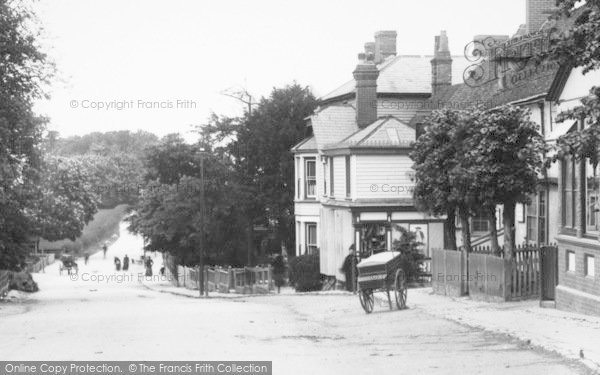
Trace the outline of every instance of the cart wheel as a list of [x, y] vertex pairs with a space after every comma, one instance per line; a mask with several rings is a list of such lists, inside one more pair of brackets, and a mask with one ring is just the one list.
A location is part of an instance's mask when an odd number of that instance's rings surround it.
[[406, 308], [407, 294], [406, 284], [404, 271], [402, 269], [398, 269], [395, 276], [395, 292], [394, 290], [396, 301], [397, 306], [400, 310]]
[[359, 297], [361, 305], [367, 314], [371, 313], [373, 310], [374, 304], [374, 300], [373, 291], [369, 289], [365, 290], [363, 290], [359, 292]]

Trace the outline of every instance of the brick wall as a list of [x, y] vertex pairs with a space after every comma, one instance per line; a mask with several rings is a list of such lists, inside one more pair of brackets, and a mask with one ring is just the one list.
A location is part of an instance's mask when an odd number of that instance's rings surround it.
[[[558, 264], [559, 284], [556, 291], [556, 303], [558, 308], [587, 314], [600, 315], [600, 242], [594, 239], [580, 239], [573, 236], [568, 236], [562, 235], [557, 237], [559, 249], [558, 260]], [[586, 276], [585, 269], [585, 255], [590, 255], [595, 257], [595, 277]], [[568, 252], [573, 252], [575, 257], [575, 271], [567, 271], [567, 262]]]

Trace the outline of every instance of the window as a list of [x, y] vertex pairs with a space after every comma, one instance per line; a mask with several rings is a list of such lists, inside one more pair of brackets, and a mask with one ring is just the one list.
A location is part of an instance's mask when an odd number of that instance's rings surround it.
[[300, 158], [296, 158], [296, 165], [297, 183], [296, 189], [297, 193], [297, 198], [300, 199], [301, 197], [301, 187], [300, 168]]
[[305, 198], [316, 198], [316, 160], [313, 158], [306, 158], [305, 161]]
[[546, 214], [547, 210], [546, 203], [546, 191], [540, 191], [537, 195], [531, 198], [531, 202], [527, 207], [527, 240], [536, 243], [547, 243], [546, 226]]
[[595, 275], [595, 256], [585, 254], [585, 275], [590, 277], [594, 277]]
[[489, 232], [490, 228], [489, 227], [489, 220], [487, 216], [488, 215], [485, 215], [483, 211], [480, 211], [476, 216], [472, 217], [472, 231], [475, 232]]
[[334, 159], [335, 158], [331, 157], [329, 159], [329, 166], [330, 188], [330, 197], [334, 198]]
[[317, 224], [315, 223], [306, 223], [306, 249], [308, 254], [314, 254], [316, 251], [318, 247], [317, 246]]
[[563, 215], [562, 220], [563, 226], [571, 228], [575, 227], [575, 199], [577, 195], [574, 169], [575, 171], [575, 163], [572, 157], [566, 157], [562, 164], [563, 168], [562, 172], [563, 188], [562, 196], [563, 202]]
[[598, 218], [599, 200], [599, 187], [598, 166], [594, 168], [593, 164], [588, 161], [586, 164], [586, 232], [599, 232], [599, 222]]
[[326, 162], [323, 162], [323, 195], [326, 196], [327, 194], [327, 169]]
[[575, 253], [572, 251], [567, 251], [566, 254], [566, 267], [567, 271], [571, 272], [575, 272]]
[[350, 165], [351, 161], [349, 155], [345, 157], [345, 162], [346, 182], [346, 197], [349, 198], [351, 197], [351, 184]]

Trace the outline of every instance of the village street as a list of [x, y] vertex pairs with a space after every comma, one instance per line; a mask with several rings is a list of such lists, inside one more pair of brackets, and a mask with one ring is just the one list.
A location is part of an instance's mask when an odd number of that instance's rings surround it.
[[[120, 238], [109, 249], [105, 260], [100, 252], [92, 256], [88, 265], [81, 264], [78, 277], [59, 276], [58, 262], [46, 268], [45, 273], [35, 274], [41, 291], [23, 298], [22, 302], [11, 301], [0, 304], [0, 357], [14, 360], [30, 360], [42, 357], [50, 360], [273, 360], [274, 374], [360, 374], [471, 373], [550, 374], [587, 373], [583, 367], [553, 354], [537, 350], [504, 336], [494, 335], [432, 316], [420, 308], [410, 307], [410, 291], [408, 310], [391, 312], [384, 306], [376, 306], [374, 314], [365, 315], [355, 296], [344, 294], [318, 295], [289, 295], [225, 299], [221, 298], [195, 299], [150, 290], [136, 279], [143, 268], [138, 262], [127, 272], [115, 273], [111, 259], [126, 254], [138, 260], [141, 253], [141, 241], [125, 231], [122, 224]], [[115, 278], [107, 282], [95, 282], [90, 280], [101, 275]], [[155, 257], [154, 270], [159, 270], [161, 257]]]

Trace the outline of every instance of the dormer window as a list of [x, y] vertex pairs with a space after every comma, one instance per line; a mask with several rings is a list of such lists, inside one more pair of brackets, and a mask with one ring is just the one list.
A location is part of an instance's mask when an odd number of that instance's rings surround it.
[[306, 158], [305, 161], [305, 198], [309, 198], [313, 199], [316, 198], [316, 187], [317, 183], [316, 178], [316, 162], [315, 158]]

